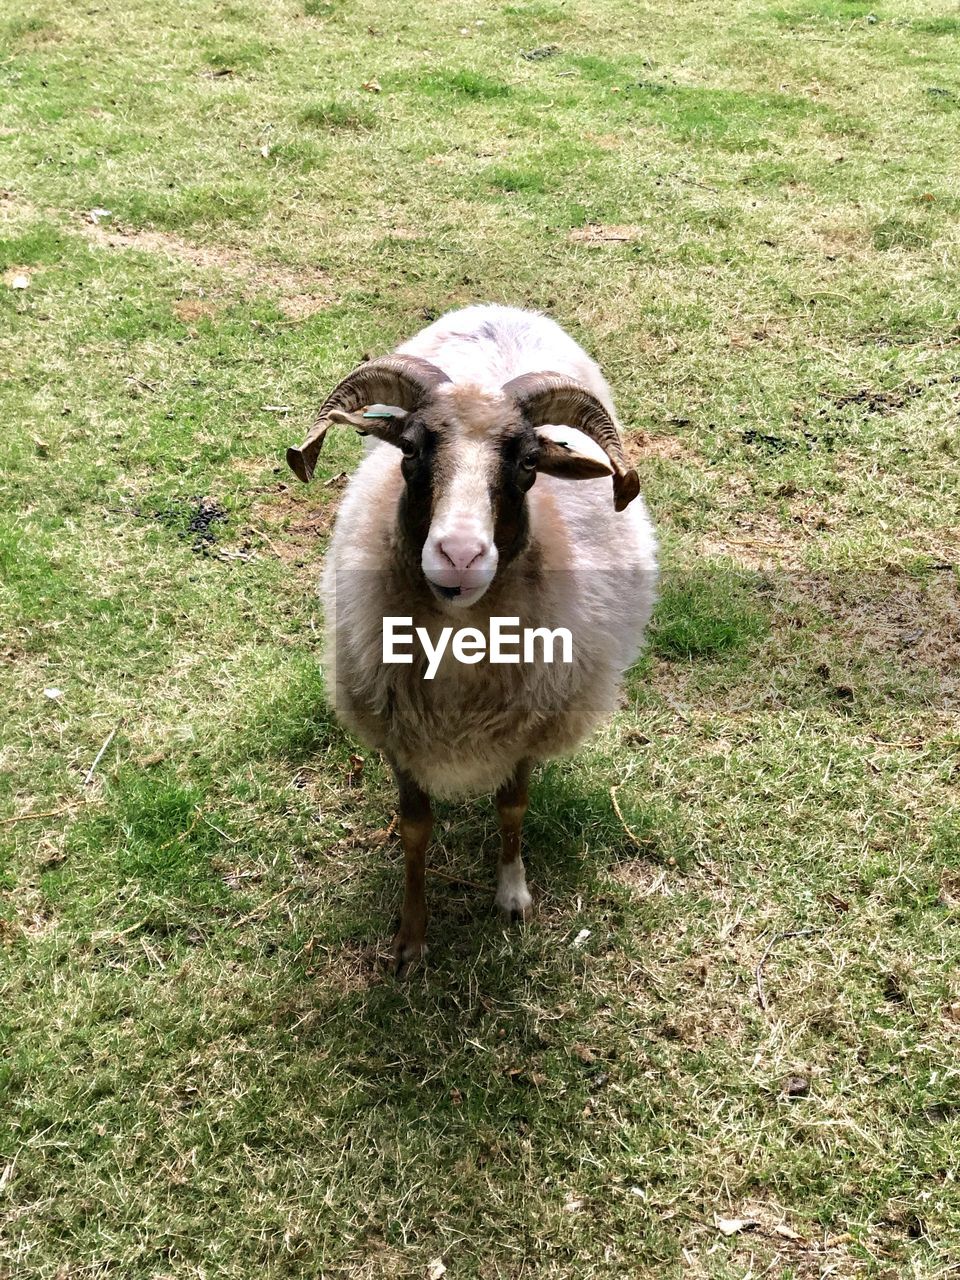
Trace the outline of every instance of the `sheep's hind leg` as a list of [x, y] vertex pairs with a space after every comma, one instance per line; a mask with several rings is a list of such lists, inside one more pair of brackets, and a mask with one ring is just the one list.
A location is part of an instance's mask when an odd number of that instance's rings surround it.
[[399, 827], [405, 862], [405, 886], [399, 928], [393, 940], [394, 969], [397, 975], [402, 976], [408, 966], [420, 958], [426, 948], [425, 940], [427, 916], [425, 893], [426, 852], [432, 830], [433, 819], [429, 797], [408, 773], [394, 765], [394, 771], [399, 792]]
[[502, 844], [498, 870], [498, 881], [495, 901], [497, 906], [514, 921], [528, 919], [531, 913], [533, 899], [527, 887], [521, 852], [521, 830], [528, 803], [528, 787], [531, 768], [531, 761], [521, 761], [511, 779], [501, 787], [496, 796]]

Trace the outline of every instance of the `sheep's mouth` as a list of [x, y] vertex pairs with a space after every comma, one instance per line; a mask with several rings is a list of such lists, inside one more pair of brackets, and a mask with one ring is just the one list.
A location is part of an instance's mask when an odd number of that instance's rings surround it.
[[426, 578], [435, 599], [445, 605], [454, 609], [461, 609], [469, 607], [476, 603], [486, 592], [490, 582], [484, 582], [474, 585], [468, 585], [460, 584], [452, 586], [444, 586]]

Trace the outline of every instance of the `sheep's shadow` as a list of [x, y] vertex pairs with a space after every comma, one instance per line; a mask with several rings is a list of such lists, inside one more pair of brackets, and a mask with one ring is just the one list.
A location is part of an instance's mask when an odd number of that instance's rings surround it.
[[[612, 811], [608, 792], [579, 776], [575, 766], [550, 765], [532, 785], [526, 860], [538, 908], [527, 924], [505, 922], [493, 905], [499, 833], [491, 800], [437, 806], [437, 833], [427, 863], [445, 874], [428, 877], [428, 953], [400, 979], [391, 970], [389, 940], [396, 923], [402, 888], [402, 855], [398, 840], [360, 851], [353, 872], [307, 927], [315, 931], [306, 954], [293, 955], [285, 983], [292, 1038], [305, 1064], [322, 1058], [337, 1081], [329, 1119], [362, 1145], [370, 1116], [377, 1116], [377, 1132], [403, 1144], [414, 1126], [416, 1149], [434, 1177], [446, 1177], [468, 1147], [475, 1159], [523, 1163], [524, 1142], [561, 1124], [572, 1148], [587, 1137], [591, 1101], [612, 1070], [606, 1056], [580, 1058], [571, 1046], [590, 1039], [590, 995], [580, 995], [592, 961], [576, 943], [582, 928], [610, 919], [610, 902], [601, 903], [601, 879], [611, 862], [638, 855]], [[392, 797], [392, 781], [386, 771], [368, 780], [378, 799]]]
[[[540, 764], [534, 771], [523, 835], [523, 856], [535, 906], [529, 923], [507, 922], [494, 904], [500, 838], [493, 796], [481, 795], [459, 803], [434, 802], [435, 826], [427, 857], [428, 954], [407, 976], [411, 991], [424, 983], [448, 994], [461, 990], [464, 973], [489, 1000], [509, 1002], [548, 967], [544, 955], [568, 934], [575, 936], [603, 887], [606, 870], [625, 860], [663, 861], [669, 848], [658, 849], [659, 812], [652, 801], [628, 812], [632, 832], [642, 832], [644, 847], [639, 851], [614, 810], [605, 771], [593, 767], [589, 756]], [[295, 771], [309, 765], [320, 770], [319, 807], [344, 822], [329, 822], [322, 840], [304, 830], [304, 857], [294, 856], [307, 887], [308, 910], [300, 918], [312, 942], [309, 958], [292, 966], [290, 978], [344, 995], [356, 994], [365, 1013], [391, 999], [380, 988], [381, 981], [398, 984], [391, 967], [390, 941], [397, 926], [403, 885], [403, 856], [398, 835], [384, 836], [398, 800], [391, 769], [376, 753], [368, 754], [358, 778], [351, 774], [358, 747], [337, 721], [325, 696], [322, 675], [315, 663], [305, 663], [288, 685], [263, 708], [252, 731], [258, 750]], [[294, 954], [303, 940], [291, 937], [290, 948]]]
[[[476, 969], [506, 946], [514, 958], [513, 977], [505, 971], [497, 980], [506, 989], [530, 980], [528, 960], [542, 949], [547, 925], [553, 938], [603, 894], [603, 873], [626, 859], [662, 860], [653, 837], [641, 853], [613, 810], [608, 788], [586, 780], [573, 763], [557, 762], [535, 771], [523, 840], [523, 855], [535, 907], [527, 923], [508, 921], [494, 904], [500, 837], [492, 797], [481, 796], [459, 804], [435, 804], [434, 834], [427, 856], [428, 956], [418, 969]], [[403, 882], [403, 855], [398, 837], [385, 840], [359, 833], [351, 853], [353, 871], [316, 924], [320, 935], [366, 957], [367, 968], [389, 966], [389, 939], [398, 925]], [[396, 801], [392, 780], [386, 766], [368, 766], [365, 781], [367, 804], [386, 816]]]
[[[590, 1039], [590, 995], [580, 997], [591, 958], [575, 942], [586, 925], [599, 937], [612, 909], [600, 899], [612, 884], [604, 875], [612, 865], [639, 855], [612, 807], [606, 773], [589, 755], [541, 766], [534, 773], [524, 835], [524, 858], [537, 909], [528, 923], [507, 923], [493, 905], [500, 840], [493, 796], [435, 805], [436, 824], [428, 855], [428, 953], [402, 979], [393, 975], [390, 948], [403, 890], [403, 857], [398, 837], [381, 838], [397, 800], [391, 769], [371, 753], [356, 786], [342, 790], [353, 828], [332, 847], [301, 862], [307, 892], [286, 942], [284, 976], [274, 995], [273, 1022], [284, 1030], [303, 1075], [322, 1072], [310, 1095], [311, 1111], [363, 1160], [382, 1150], [415, 1150], [419, 1173], [435, 1181], [447, 1179], [467, 1150], [479, 1169], [486, 1162], [525, 1167], [528, 1142], [561, 1126], [571, 1150], [590, 1141], [587, 1125], [594, 1093], [603, 1089], [612, 1067], [604, 1054], [584, 1060], [574, 1046]], [[305, 713], [301, 689], [274, 725], [276, 759], [304, 765], [315, 750], [327, 782], [343, 775], [355, 746], [323, 709]], [[385, 1159], [379, 1178], [402, 1177]], [[633, 808], [628, 814], [634, 830], [646, 829]], [[658, 860], [655, 845], [645, 856]]]

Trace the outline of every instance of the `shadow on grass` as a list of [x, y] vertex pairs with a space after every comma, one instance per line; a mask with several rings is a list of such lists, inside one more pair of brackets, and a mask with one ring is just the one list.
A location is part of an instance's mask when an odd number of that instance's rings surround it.
[[[524, 834], [524, 859], [536, 906], [529, 925], [507, 923], [494, 904], [499, 838], [495, 811], [488, 796], [457, 805], [436, 804], [434, 835], [428, 854], [429, 957], [411, 980], [446, 989], [469, 987], [498, 1002], [514, 1000], [522, 990], [537, 987], [554, 965], [557, 946], [568, 954], [581, 928], [602, 926], [603, 945], [616, 945], [626, 929], [653, 927], [662, 903], [631, 904], [628, 925], [625, 897], [608, 877], [622, 864], [659, 866], [675, 850], [685, 846], [683, 821], [658, 801], [629, 805], [631, 827], [644, 843], [639, 849], [615, 814], [607, 787], [588, 781], [581, 770], [563, 763], [545, 766], [534, 778]], [[348, 839], [331, 847], [331, 857], [341, 876], [335, 890], [302, 926], [306, 932], [287, 938], [293, 967], [307, 984], [318, 971], [338, 992], [375, 985], [389, 974], [390, 939], [398, 925], [403, 883], [403, 857], [398, 838], [366, 848]], [[393, 802], [391, 779], [370, 779], [367, 801], [382, 794]], [[317, 971], [317, 955], [327, 957]]]

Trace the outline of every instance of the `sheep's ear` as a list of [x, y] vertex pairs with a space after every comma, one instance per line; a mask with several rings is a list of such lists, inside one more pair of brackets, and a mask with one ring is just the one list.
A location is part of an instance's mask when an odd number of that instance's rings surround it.
[[591, 440], [578, 431], [549, 428], [538, 431], [539, 456], [537, 467], [539, 473], [575, 480], [598, 478], [613, 475], [613, 468], [605, 453]]
[[327, 417], [327, 422], [336, 424], [349, 425], [362, 432], [366, 430], [366, 426], [363, 420], [363, 411], [352, 412], [348, 412], [341, 410], [333, 410]]
[[333, 410], [328, 416], [329, 422], [350, 425], [362, 435], [373, 435], [390, 443], [398, 444], [398, 432], [408, 415], [407, 411], [397, 406], [373, 404], [358, 412], [347, 412], [340, 410]]
[[344, 424], [352, 426], [361, 434], [373, 434], [390, 443], [399, 445], [399, 432], [408, 413], [399, 407], [377, 404], [366, 407], [362, 412], [348, 412], [336, 409], [317, 421], [301, 446], [288, 448], [286, 452], [287, 463], [302, 482], [306, 483], [311, 480], [327, 432], [331, 424]]

